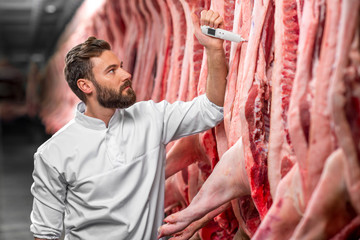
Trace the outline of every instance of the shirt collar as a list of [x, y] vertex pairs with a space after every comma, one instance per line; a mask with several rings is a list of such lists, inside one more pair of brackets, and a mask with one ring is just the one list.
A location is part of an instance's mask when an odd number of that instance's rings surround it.
[[[99, 130], [107, 129], [105, 122], [100, 119], [88, 116], [84, 114], [86, 106], [84, 102], [80, 102], [77, 106], [75, 116], [75, 120], [80, 124], [88, 128]], [[114, 114], [111, 118], [109, 122], [109, 128], [119, 123], [120, 117], [119, 109], [117, 109]]]

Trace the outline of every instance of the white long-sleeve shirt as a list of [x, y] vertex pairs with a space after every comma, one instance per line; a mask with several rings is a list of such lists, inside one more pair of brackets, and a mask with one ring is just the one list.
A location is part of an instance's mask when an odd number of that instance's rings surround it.
[[85, 107], [84, 103], [80, 103], [77, 107], [75, 118], [39, 147], [34, 156], [34, 169], [33, 176], [34, 182], [31, 189], [34, 198], [31, 218], [32, 224], [30, 228], [35, 237], [51, 239], [59, 238], [63, 228], [63, 221], [65, 226], [65, 240], [79, 239], [84, 240], [98, 239], [115, 240], [125, 239], [144, 240], [156, 239], [158, 227], [162, 224], [164, 213], [165, 152], [166, 143], [181, 137], [200, 132], [213, 127], [223, 119], [223, 109], [210, 102], [205, 94], [189, 102], [177, 102], [170, 104], [164, 101], [157, 103], [151, 101], [139, 102], [128, 108], [116, 110], [107, 127], [102, 120], [84, 115]]

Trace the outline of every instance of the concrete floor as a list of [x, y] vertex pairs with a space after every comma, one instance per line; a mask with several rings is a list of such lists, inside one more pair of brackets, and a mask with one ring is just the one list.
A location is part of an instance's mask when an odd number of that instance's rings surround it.
[[0, 122], [0, 240], [10, 240], [33, 239], [31, 232], [29, 231], [30, 221], [30, 214], [32, 206], [32, 196], [30, 192], [30, 187], [32, 183], [33, 155], [37, 148], [50, 137], [44, 133], [44, 129], [39, 120], [24, 118], [20, 118], [10, 122]]

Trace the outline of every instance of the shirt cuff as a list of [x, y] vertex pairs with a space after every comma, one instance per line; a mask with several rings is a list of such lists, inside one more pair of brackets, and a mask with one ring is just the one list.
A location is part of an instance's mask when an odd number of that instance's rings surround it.
[[209, 100], [206, 94], [204, 94], [206, 100], [204, 100], [212, 106], [212, 107], [216, 108], [219, 112], [223, 114], [224, 110], [224, 107], [219, 106]]
[[61, 237], [57, 237], [49, 235], [45, 235], [33, 234], [34, 238], [45, 239], [53, 240], [58, 239]]

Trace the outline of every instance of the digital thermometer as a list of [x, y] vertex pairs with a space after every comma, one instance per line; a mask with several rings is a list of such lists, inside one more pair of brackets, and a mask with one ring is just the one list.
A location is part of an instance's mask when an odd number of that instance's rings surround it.
[[246, 41], [248, 41], [244, 39], [239, 35], [229, 31], [224, 30], [219, 28], [215, 29], [205, 25], [202, 25], [201, 28], [203, 34], [213, 37], [218, 38], [225, 40], [237, 42]]

